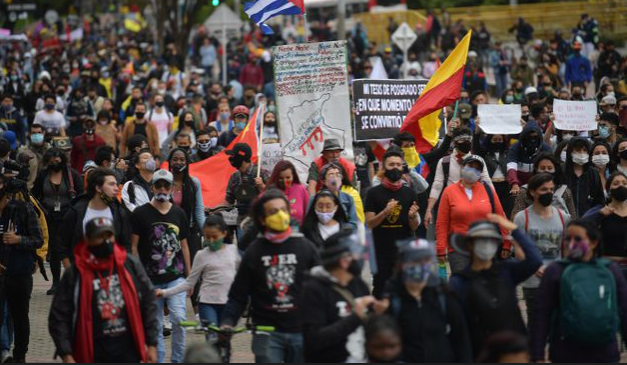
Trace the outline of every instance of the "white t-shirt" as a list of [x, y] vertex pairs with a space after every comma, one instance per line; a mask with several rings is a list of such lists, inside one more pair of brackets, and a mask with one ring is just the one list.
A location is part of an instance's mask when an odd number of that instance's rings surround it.
[[318, 225], [322, 239], [326, 240], [332, 235], [340, 232], [340, 224], [338, 223], [332, 226], [326, 226], [319, 223]]
[[111, 220], [113, 220], [113, 218], [112, 213], [110, 208], [107, 208], [103, 210], [99, 210], [93, 209], [88, 207], [85, 214], [83, 221], [83, 232], [85, 232], [86, 226], [87, 223], [92, 220], [96, 218], [107, 218]]
[[64, 116], [59, 112], [55, 110], [53, 113], [49, 113], [44, 110], [40, 110], [42, 111], [37, 112], [34, 119], [33, 124], [38, 124], [42, 125], [47, 133], [54, 135], [58, 135], [61, 128], [65, 128], [66, 122]]
[[159, 145], [162, 145], [169, 135], [168, 129], [173, 123], [173, 115], [164, 108], [162, 109], [164, 110], [160, 113], [155, 109], [148, 114], [149, 120], [151, 122], [155, 125], [158, 132], [159, 140]]

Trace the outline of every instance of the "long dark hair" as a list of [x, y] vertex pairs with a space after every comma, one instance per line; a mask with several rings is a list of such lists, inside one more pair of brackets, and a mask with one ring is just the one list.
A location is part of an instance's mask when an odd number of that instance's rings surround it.
[[279, 188], [278, 184], [281, 173], [287, 170], [291, 170], [293, 175], [293, 184], [301, 184], [298, 174], [295, 167], [291, 161], [283, 160], [278, 162], [273, 171], [269, 180], [268, 187]]
[[191, 126], [192, 130], [196, 133], [196, 126], [195, 119], [190, 111], [185, 111], [180, 115], [179, 120], [178, 129], [176, 134], [178, 137], [178, 134], [182, 131], [185, 126], [185, 118], [188, 114], [192, 116], [194, 120]]
[[331, 198], [334, 202], [338, 208], [333, 218], [340, 223], [348, 223], [348, 218], [340, 201], [338, 196], [337, 196], [327, 189], [322, 189], [314, 198], [310, 208], [304, 220], [302, 230], [304, 232], [311, 232], [317, 229], [318, 219], [315, 209], [317, 202], [322, 198]]
[[[572, 160], [572, 153], [575, 148], [583, 147], [587, 149], [588, 153], [590, 152], [590, 148], [591, 146], [589, 141], [581, 137], [576, 137], [569, 141], [567, 152], [567, 158], [564, 166], [565, 180], [567, 185], [571, 186], [572, 181], [571, 180], [574, 173], [574, 164]], [[587, 164], [583, 166], [586, 171], [590, 165], [590, 161]]]
[[535, 175], [539, 173], [538, 169], [541, 162], [547, 160], [551, 162], [554, 165], [555, 171], [554, 179], [553, 180], [557, 188], [564, 183], [564, 173], [562, 167], [561, 161], [552, 154], [547, 152], [540, 153], [535, 159], [533, 166], [533, 174]]
[[170, 153], [168, 159], [168, 167], [170, 172], [172, 172], [172, 158], [176, 152], [180, 152], [184, 154], [187, 167], [182, 171], [183, 177], [182, 191], [183, 197], [181, 206], [186, 212], [191, 223], [195, 223], [195, 216], [194, 214], [195, 210], [196, 198], [195, 200], [196, 189], [197, 188], [189, 173], [189, 166], [191, 162], [190, 157], [183, 149], [179, 148], [174, 148]]
[[43, 156], [42, 160], [43, 166], [45, 166], [49, 165], [51, 160], [56, 157], [60, 157], [61, 161], [61, 162], [64, 166], [68, 165], [68, 159], [66, 155], [62, 150], [57, 147], [53, 147], [49, 149], [48, 149]]

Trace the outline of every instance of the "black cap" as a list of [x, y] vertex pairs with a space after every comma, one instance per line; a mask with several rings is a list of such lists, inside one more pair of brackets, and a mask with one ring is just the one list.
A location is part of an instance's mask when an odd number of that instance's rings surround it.
[[251, 159], [252, 155], [252, 150], [250, 146], [244, 143], [238, 143], [232, 148], [234, 149], [226, 151], [226, 154], [230, 156], [239, 156], [245, 160], [248, 161]]
[[347, 254], [363, 254], [364, 250], [364, 246], [360, 242], [357, 234], [352, 229], [347, 228], [329, 237], [324, 243], [320, 254], [322, 265], [332, 264]]
[[107, 232], [115, 234], [115, 229], [114, 224], [112, 220], [108, 218], [98, 217], [100, 218], [95, 218], [91, 220], [86, 224], [85, 231], [85, 235], [88, 239], [93, 238], [103, 233]]

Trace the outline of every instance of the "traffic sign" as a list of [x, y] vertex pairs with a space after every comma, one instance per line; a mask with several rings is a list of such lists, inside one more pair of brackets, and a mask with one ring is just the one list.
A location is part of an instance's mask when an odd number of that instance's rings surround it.
[[394, 33], [392, 37], [393, 42], [404, 52], [405, 52], [411, 47], [418, 37], [416, 34], [405, 21]]

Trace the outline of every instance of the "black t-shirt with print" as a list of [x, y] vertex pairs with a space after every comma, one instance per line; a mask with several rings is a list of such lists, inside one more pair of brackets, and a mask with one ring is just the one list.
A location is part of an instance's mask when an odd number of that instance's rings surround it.
[[397, 208], [385, 218], [381, 224], [373, 230], [373, 236], [375, 245], [376, 253], [378, 259], [392, 260], [396, 259], [397, 251], [396, 241], [407, 239], [415, 236], [415, 232], [410, 228], [408, 216], [410, 209], [414, 202], [418, 204], [417, 197], [413, 190], [405, 186], [395, 192], [387, 189], [381, 185], [369, 189], [365, 205], [365, 212], [370, 212], [378, 214], [385, 209], [389, 201], [393, 199], [398, 200]]
[[131, 354], [138, 358], [135, 347], [132, 335], [125, 302], [120, 284], [120, 279], [115, 269], [109, 278], [109, 271], [96, 274], [93, 281], [92, 312], [94, 339], [94, 353], [95, 359], [112, 359], [123, 355], [127, 356]]
[[145, 204], [134, 211], [131, 217], [131, 222], [133, 229], [133, 234], [139, 236], [138, 251], [140, 259], [145, 268], [150, 279], [156, 285], [168, 283], [183, 276], [185, 272], [184, 259], [180, 242], [188, 237], [189, 222], [185, 212], [174, 204], [167, 214], [162, 214], [151, 204]]
[[353, 142], [354, 160], [358, 179], [361, 183], [362, 190], [371, 186], [370, 178], [368, 172], [368, 167], [369, 163], [373, 163], [377, 161], [375, 156], [368, 142]]

